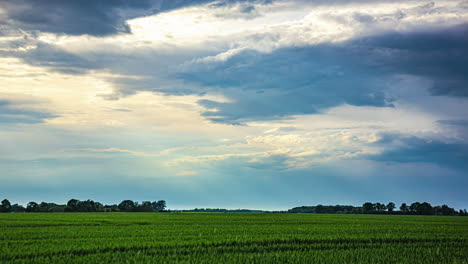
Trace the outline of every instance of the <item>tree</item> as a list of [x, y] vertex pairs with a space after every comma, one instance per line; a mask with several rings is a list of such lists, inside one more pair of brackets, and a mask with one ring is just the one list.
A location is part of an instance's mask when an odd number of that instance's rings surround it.
[[424, 202], [420, 204], [419, 205], [416, 210], [417, 212], [417, 214], [424, 215], [432, 215], [433, 213], [433, 208], [430, 203]]
[[408, 207], [406, 203], [402, 203], [400, 207], [400, 211], [404, 212], [402, 213], [407, 213], [408, 211]]
[[10, 212], [11, 210], [11, 202], [10, 204], [9, 200], [5, 199], [1, 202], [0, 208], [0, 212]]
[[386, 209], [386, 208], [385, 204], [377, 203], [376, 203], [373, 205], [375, 209], [376, 210], [380, 212], [381, 211], [385, 211]]
[[144, 201], [139, 205], [137, 206], [136, 211], [143, 212], [149, 212], [153, 211], [153, 207], [151, 202], [149, 201]]
[[78, 202], [78, 210], [81, 212], [95, 212], [96, 210], [96, 203], [92, 200], [85, 200], [87, 201], [82, 201]]
[[72, 199], [67, 202], [67, 207], [66, 211], [75, 212], [77, 212], [79, 208], [78, 205], [80, 201], [76, 199]]
[[11, 207], [11, 211], [14, 212], [25, 212], [25, 208], [21, 205], [17, 204], [13, 204]]
[[96, 212], [103, 212], [104, 210], [104, 205], [102, 203], [98, 202], [94, 202], [94, 208]]
[[133, 211], [133, 210], [135, 207], [135, 203], [133, 201], [129, 200], [125, 200], [121, 202], [118, 206], [118, 208], [122, 211]]
[[453, 215], [455, 214], [455, 210], [452, 208], [451, 208], [447, 205], [442, 205], [441, 210], [442, 215], [448, 216], [449, 215]]
[[417, 208], [421, 205], [420, 204], [419, 202], [415, 202], [411, 204], [409, 208], [409, 211], [413, 213], [416, 213], [417, 212]]
[[363, 213], [370, 213], [374, 211], [374, 205], [372, 203], [368, 202], [367, 202], [362, 205]]
[[166, 207], [166, 201], [164, 200], [160, 200], [156, 202], [153, 202], [152, 204], [153, 210], [158, 211], [164, 211], [164, 210]]
[[42, 212], [48, 212], [50, 207], [49, 203], [43, 202], [41, 202], [38, 207], [39, 211]]
[[396, 207], [394, 203], [393, 202], [389, 202], [386, 207], [389, 212], [393, 212]]
[[38, 212], [39, 210], [39, 205], [35, 202], [29, 202], [27, 205], [26, 211], [29, 212]]
[[315, 208], [315, 213], [324, 213], [324, 206], [319, 204], [319, 206], [318, 204]]

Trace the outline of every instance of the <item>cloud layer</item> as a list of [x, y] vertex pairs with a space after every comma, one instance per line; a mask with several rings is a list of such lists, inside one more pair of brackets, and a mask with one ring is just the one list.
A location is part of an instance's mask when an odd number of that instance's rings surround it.
[[[18, 199], [28, 199], [22, 189], [38, 195], [51, 192], [51, 199], [61, 200], [71, 192], [78, 198], [121, 199], [120, 192], [143, 200], [156, 191], [179, 206], [243, 206], [275, 208], [313, 203], [358, 203], [383, 199], [420, 199], [463, 206], [468, 203], [460, 187], [468, 184], [466, 170], [468, 107], [468, 6], [466, 1], [259, 1], [160, 1], [38, 1], [21, 0], [0, 2], [0, 145], [0, 164], [2, 185], [0, 191]], [[390, 183], [384, 191], [374, 189], [382, 181]], [[110, 183], [116, 191], [99, 192]], [[96, 187], [86, 187], [85, 181], [96, 181]], [[279, 193], [285, 198], [281, 204], [275, 204]], [[417, 189], [407, 186], [419, 183]]]

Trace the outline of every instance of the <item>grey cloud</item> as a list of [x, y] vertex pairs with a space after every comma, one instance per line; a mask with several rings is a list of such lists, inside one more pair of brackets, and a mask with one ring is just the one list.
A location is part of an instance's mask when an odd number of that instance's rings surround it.
[[398, 83], [393, 77], [400, 75], [414, 75], [429, 79], [433, 84], [431, 91], [432, 95], [468, 96], [468, 67], [468, 25], [461, 25], [453, 28], [404, 33], [389, 33], [352, 40], [341, 44], [325, 44], [313, 46], [285, 48], [266, 54], [249, 50], [241, 52], [223, 62], [208, 63], [205, 61], [197, 62], [176, 77], [190, 82], [220, 90], [232, 102], [222, 103], [204, 100], [199, 102], [204, 106], [215, 111], [209, 111], [204, 114], [212, 120], [218, 122], [235, 123], [263, 119], [275, 119], [292, 115], [317, 113], [324, 109], [343, 104], [362, 106], [392, 106], [392, 96], [387, 93], [389, 87]]
[[384, 147], [384, 152], [378, 155], [371, 156], [367, 157], [371, 160], [404, 163], [433, 163], [443, 167], [447, 167], [464, 170], [468, 169], [468, 165], [466, 157], [468, 157], [468, 144], [461, 142], [446, 142], [439, 140], [424, 139], [412, 136], [407, 136], [400, 134], [384, 134], [381, 140], [374, 144]]
[[51, 68], [57, 71], [70, 74], [80, 74], [84, 73], [89, 70], [100, 68], [103, 68], [100, 61], [90, 61], [84, 58], [74, 54], [65, 51], [52, 45], [40, 42], [37, 42], [36, 47], [30, 51], [26, 52], [18, 52], [17, 56], [21, 57], [25, 62], [32, 65], [46, 67]]
[[[68, 53], [50, 44], [38, 43], [36, 49], [5, 55], [16, 56], [33, 65], [45, 66], [58, 71], [77, 74], [85, 73], [89, 69], [108, 69], [115, 73], [142, 77], [140, 78], [115, 78], [111, 80], [118, 89], [115, 99], [122, 95], [131, 94], [142, 90], [157, 91], [174, 95], [214, 93], [221, 93], [231, 101], [222, 103], [203, 99], [199, 103], [209, 109], [203, 114], [213, 121], [234, 124], [241, 124], [249, 121], [288, 118], [292, 115], [310, 114], [319, 113], [325, 109], [344, 104], [364, 106], [391, 107], [393, 99], [387, 89], [392, 85], [397, 85], [394, 76], [402, 74], [420, 76], [429, 80], [433, 83], [431, 90], [432, 95], [445, 95], [463, 97], [468, 96], [468, 67], [468, 24], [455, 27], [440, 30], [428, 29], [419, 32], [397, 33], [389, 33], [357, 39], [337, 44], [324, 44], [311, 46], [284, 48], [268, 53], [263, 53], [251, 50], [245, 50], [234, 55], [225, 61], [209, 62], [195, 59], [219, 53], [219, 47], [214, 50], [204, 51], [178, 50], [178, 54], [170, 53], [163, 53], [152, 50], [143, 50], [124, 56], [111, 52], [98, 54], [74, 54]], [[177, 65], [183, 65], [187, 60], [193, 63], [178, 68]]]
[[55, 45], [43, 42], [25, 33], [21, 39], [10, 41], [5, 41], [1, 43], [4, 49], [5, 50], [0, 50], [0, 57], [16, 57], [31, 65], [43, 67], [46, 67], [54, 71], [72, 74], [83, 74], [90, 70], [97, 69], [105, 67], [105, 61], [96, 59], [90, 60], [75, 54], [66, 51]]
[[319, 46], [281, 49], [269, 54], [252, 51], [246, 51], [233, 57], [224, 63], [213, 67], [203, 68], [195, 68], [191, 71], [180, 73], [178, 77], [190, 82], [194, 82], [203, 85], [221, 88], [224, 95], [230, 98], [233, 102], [221, 103], [204, 100], [199, 103], [208, 108], [216, 109], [216, 112], [206, 112], [205, 116], [217, 116], [212, 121], [232, 123], [263, 119], [274, 119], [297, 114], [308, 114], [317, 113], [324, 109], [343, 104], [381, 106], [392, 106], [390, 102], [383, 92], [385, 87], [381, 79], [374, 77], [368, 67], [356, 58], [352, 58], [350, 52], [345, 48], [326, 45]]
[[153, 1], [149, 0], [134, 1], [126, 0], [80, 0], [76, 1], [72, 0], [17, 0], [13, 1], [3, 1], [0, 7], [6, 11], [6, 21], [2, 22], [13, 28], [24, 30], [36, 30], [45, 32], [60, 33], [75, 35], [89, 34], [90, 35], [101, 36], [119, 33], [129, 33], [130, 29], [124, 20], [134, 17], [152, 13], [156, 11], [152, 9]]
[[[20, 30], [29, 31], [37, 31], [73, 35], [84, 35], [103, 36], [122, 33], [130, 33], [130, 27], [125, 21], [132, 18], [140, 17], [184, 7], [214, 2], [216, 0], [138, 0], [134, 1], [130, 0], [8, 0], [0, 2], [0, 9], [5, 10], [5, 15], [0, 18], [0, 26], [3, 25], [1, 31], [5, 34], [10, 31]], [[219, 2], [227, 5], [238, 2], [258, 2], [263, 3], [269, 1], [256, 1], [228, 0]], [[245, 11], [249, 11], [248, 7]]]
[[0, 99], [0, 124], [5, 123], [25, 123], [27, 124], [42, 123], [45, 119], [54, 118], [58, 116], [46, 112], [31, 110], [26, 110], [22, 108], [20, 110], [17, 106], [17, 102], [9, 100], [4, 100]]
[[391, 33], [375, 37], [370, 37], [354, 41], [353, 46], [367, 63], [374, 66], [384, 72], [394, 74], [411, 74], [425, 77], [432, 80], [434, 84], [431, 92], [436, 95], [468, 96], [468, 69], [466, 66], [468, 62], [468, 25], [464, 24], [459, 26], [437, 30], [428, 30], [419, 32], [401, 33]]
[[453, 120], [438, 120], [437, 123], [440, 127], [448, 129], [454, 136], [454, 137], [463, 142], [468, 143], [468, 120], [455, 119]]
[[437, 123], [444, 125], [455, 126], [468, 127], [468, 120], [438, 120]]

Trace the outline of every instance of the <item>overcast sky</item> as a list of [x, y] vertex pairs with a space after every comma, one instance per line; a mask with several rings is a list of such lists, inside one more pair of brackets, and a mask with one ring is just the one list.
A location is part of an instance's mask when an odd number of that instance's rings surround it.
[[448, 204], [457, 208], [468, 208], [468, 17], [468, 1], [264, 0], [193, 0], [8, 0], [0, 2], [0, 198], [24, 204], [32, 200], [65, 203], [71, 198], [117, 203], [125, 199], [140, 201], [166, 199], [169, 208], [218, 207], [231, 208], [286, 209], [294, 206], [324, 204], [349, 204], [427, 201], [433, 204]]

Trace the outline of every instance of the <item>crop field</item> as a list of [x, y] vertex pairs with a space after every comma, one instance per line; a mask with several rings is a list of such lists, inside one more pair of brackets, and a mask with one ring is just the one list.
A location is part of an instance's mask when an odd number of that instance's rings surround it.
[[405, 216], [381, 215], [346, 215], [222, 213], [55, 213], [43, 214], [39, 213], [15, 214], [0, 214], [0, 263], [276, 263], [460, 263], [468, 263], [468, 217]]

